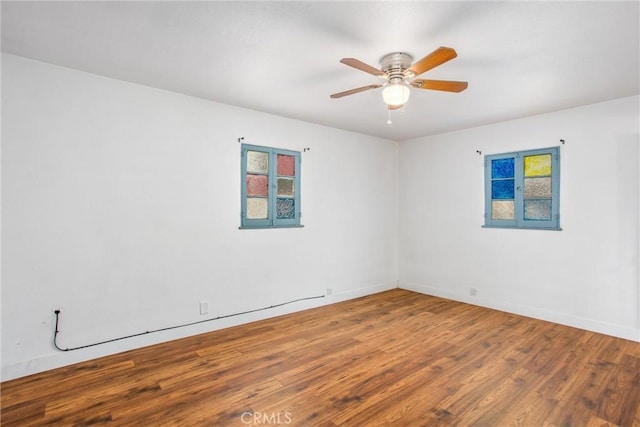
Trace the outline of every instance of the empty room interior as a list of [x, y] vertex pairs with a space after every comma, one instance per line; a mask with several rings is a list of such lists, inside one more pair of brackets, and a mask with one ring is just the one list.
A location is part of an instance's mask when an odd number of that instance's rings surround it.
[[639, 1], [441, 2], [2, 1], [1, 118], [2, 227], [1, 324], [2, 425], [281, 425], [640, 426], [640, 5]]

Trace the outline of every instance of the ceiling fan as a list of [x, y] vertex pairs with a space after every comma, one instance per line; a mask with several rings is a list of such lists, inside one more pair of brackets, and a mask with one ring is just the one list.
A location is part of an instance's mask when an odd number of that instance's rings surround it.
[[439, 80], [416, 79], [416, 77], [456, 57], [457, 53], [453, 48], [445, 47], [440, 47], [412, 65], [413, 57], [406, 53], [398, 52], [386, 55], [380, 60], [381, 68], [376, 68], [354, 58], [343, 58], [340, 62], [344, 64], [384, 79], [384, 83], [369, 85], [329, 95], [333, 98], [338, 98], [373, 89], [383, 87], [382, 93], [384, 101], [390, 110], [401, 108], [409, 100], [410, 88], [435, 90], [453, 92], [461, 92], [467, 88], [468, 82]]

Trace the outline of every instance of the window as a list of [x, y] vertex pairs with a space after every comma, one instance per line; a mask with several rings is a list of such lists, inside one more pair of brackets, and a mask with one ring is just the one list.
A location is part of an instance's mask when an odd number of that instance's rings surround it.
[[295, 227], [300, 225], [300, 152], [242, 144], [241, 163], [242, 182], [241, 207], [241, 228]]
[[533, 228], [559, 230], [559, 176], [560, 172], [559, 147], [516, 152], [485, 156], [485, 227]]

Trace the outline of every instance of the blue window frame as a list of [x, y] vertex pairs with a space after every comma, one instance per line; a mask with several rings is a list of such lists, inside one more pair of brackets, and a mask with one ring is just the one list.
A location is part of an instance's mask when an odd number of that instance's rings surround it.
[[560, 230], [559, 197], [560, 162], [559, 147], [548, 148], [498, 154], [485, 156], [485, 227], [527, 228]]
[[246, 144], [242, 144], [241, 151], [241, 228], [262, 228], [295, 227], [300, 226], [300, 169], [301, 159], [300, 152]]

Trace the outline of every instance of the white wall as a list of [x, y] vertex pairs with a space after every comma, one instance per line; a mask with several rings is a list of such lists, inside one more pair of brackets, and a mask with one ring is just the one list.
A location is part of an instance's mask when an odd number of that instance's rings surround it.
[[[8, 379], [141, 346], [380, 291], [399, 285], [405, 288], [541, 318], [640, 341], [639, 242], [640, 151], [638, 147], [639, 111], [636, 97], [400, 143], [368, 137], [118, 81], [8, 55], [2, 55], [2, 380]], [[561, 231], [483, 229], [483, 159], [476, 150], [485, 154], [558, 145], [561, 138], [566, 141], [561, 150]], [[302, 178], [303, 229], [239, 230], [240, 159], [239, 136], [249, 143], [303, 151]], [[133, 338], [78, 351], [58, 352], [52, 346], [54, 309], [62, 309], [60, 346], [71, 347], [324, 294], [330, 286], [334, 295], [250, 314]], [[210, 316], [199, 316], [198, 303], [209, 300]], [[471, 287], [478, 289], [475, 298], [468, 295]]]
[[[136, 347], [384, 290], [397, 286], [397, 143], [296, 121], [110, 79], [3, 54], [2, 81], [2, 380], [8, 379]], [[240, 136], [247, 143], [299, 150], [310, 148], [302, 157], [302, 229], [240, 230]], [[54, 309], [62, 309], [60, 345], [66, 348], [282, 303], [293, 299], [322, 295], [332, 287], [331, 296], [246, 315], [121, 341], [84, 350], [59, 353], [52, 345]], [[199, 301], [210, 301], [210, 316], [199, 315]]]
[[[404, 142], [400, 146], [400, 168], [399, 287], [517, 313], [640, 341], [639, 244], [639, 98], [635, 96], [604, 103]], [[567, 143], [561, 146], [561, 231], [519, 230], [482, 228], [484, 211], [483, 158], [475, 150], [488, 154], [561, 145], [560, 138]], [[477, 289], [476, 297], [469, 294], [472, 287]]]

